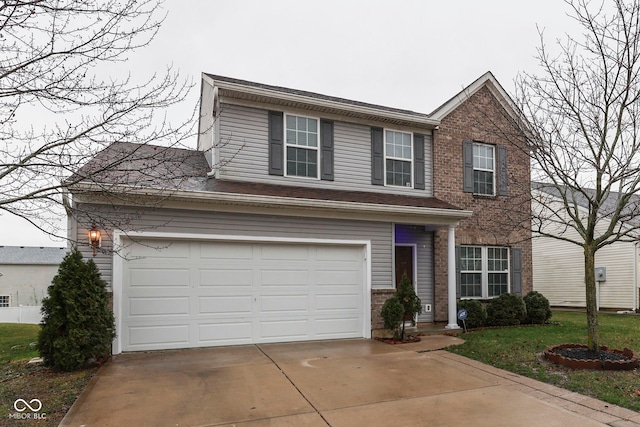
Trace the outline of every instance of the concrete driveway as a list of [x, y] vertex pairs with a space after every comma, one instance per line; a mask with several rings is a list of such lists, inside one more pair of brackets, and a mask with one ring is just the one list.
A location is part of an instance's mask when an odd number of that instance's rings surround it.
[[459, 338], [444, 336], [423, 337], [422, 343], [391, 346], [374, 340], [351, 340], [259, 345], [127, 354], [116, 356], [113, 361], [102, 367], [64, 419], [60, 426], [232, 426], [243, 427], [276, 426], [441, 426], [467, 425], [480, 426], [614, 426], [618, 427], [640, 425], [640, 414], [497, 369], [438, 349], [459, 343]]

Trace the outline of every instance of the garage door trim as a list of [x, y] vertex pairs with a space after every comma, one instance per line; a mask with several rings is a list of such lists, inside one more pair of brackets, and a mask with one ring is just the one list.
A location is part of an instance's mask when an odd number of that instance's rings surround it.
[[120, 354], [122, 350], [122, 343], [119, 337], [122, 337], [123, 285], [124, 259], [122, 254], [116, 251], [122, 249], [122, 239], [126, 238], [183, 240], [192, 241], [196, 240], [205, 241], [260, 243], [276, 243], [332, 245], [360, 246], [364, 248], [365, 258], [364, 284], [363, 295], [363, 326], [362, 337], [371, 338], [371, 241], [365, 240], [355, 240], [281, 237], [224, 235], [214, 234], [177, 233], [157, 232], [125, 232], [116, 229], [113, 233], [113, 243], [116, 250], [113, 256], [112, 285], [114, 314], [116, 322], [116, 330], [117, 336], [113, 343], [112, 350], [113, 354]]

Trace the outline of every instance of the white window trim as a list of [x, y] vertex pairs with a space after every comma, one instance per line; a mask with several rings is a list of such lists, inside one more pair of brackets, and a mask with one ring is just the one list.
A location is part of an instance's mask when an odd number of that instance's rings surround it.
[[[492, 246], [470, 245], [461, 245], [461, 247], [481, 248], [481, 254], [481, 296], [478, 297], [474, 296], [469, 296], [461, 297], [461, 299], [491, 299], [499, 297], [497, 296], [489, 296], [488, 289], [488, 277], [489, 273], [488, 266], [488, 248], [507, 249], [507, 265], [508, 267], [506, 271], [491, 271], [491, 273], [507, 273], [507, 293], [511, 292], [512, 287], [511, 282], [511, 263], [510, 248], [503, 246]], [[462, 270], [461, 268], [460, 273], [478, 273], [474, 270]]]
[[[496, 185], [496, 165], [496, 160], [497, 162], [496, 155], [496, 147], [495, 145], [477, 142], [473, 141], [473, 146], [484, 146], [491, 147], [493, 155], [493, 169], [489, 169], [477, 167], [473, 164], [473, 171], [485, 171], [492, 172], [493, 183], [492, 184], [492, 190], [493, 190], [491, 194], [483, 193], [473, 193], [474, 195], [483, 196], [495, 196], [497, 192]], [[475, 157], [472, 152], [472, 161], [474, 164]], [[475, 178], [474, 180], [474, 187], [475, 185]]]
[[7, 305], [0, 305], [0, 308], [6, 308], [11, 307], [11, 295], [0, 295], [1, 300], [2, 299], [5, 299], [6, 297]]
[[[384, 167], [384, 186], [396, 188], [414, 188], [415, 183], [414, 182], [414, 133], [395, 129], [385, 128], [383, 129]], [[409, 162], [411, 166], [410, 178], [411, 182], [411, 186], [403, 186], [388, 184], [387, 181], [387, 159], [392, 160], [396, 160], [405, 162]], [[387, 131], [392, 132], [396, 132], [410, 135], [411, 141], [410, 147], [411, 151], [409, 159], [401, 158], [396, 157], [387, 155]]]
[[[304, 115], [291, 113], [283, 113], [283, 153], [284, 159], [283, 168], [285, 177], [297, 178], [311, 180], [320, 180], [321, 158], [321, 152], [320, 148], [321, 144], [320, 125], [320, 118], [318, 117]], [[287, 144], [287, 123], [286, 121], [288, 116], [298, 117], [316, 120], [317, 145], [316, 147], [304, 146], [293, 144]], [[288, 174], [287, 153], [289, 147], [299, 148], [311, 150], [315, 150], [317, 154], [317, 169], [316, 177], [293, 175]]]

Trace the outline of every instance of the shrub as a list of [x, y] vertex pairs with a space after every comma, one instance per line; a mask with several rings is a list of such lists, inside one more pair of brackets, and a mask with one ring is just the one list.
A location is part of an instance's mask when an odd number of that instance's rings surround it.
[[58, 370], [71, 371], [82, 368], [91, 359], [99, 360], [109, 356], [112, 341], [115, 337], [114, 315], [109, 306], [109, 298], [105, 289], [106, 284], [93, 260], [84, 261], [80, 252], [76, 248], [66, 255], [59, 267], [57, 275], [52, 279], [52, 285], [48, 287], [48, 296], [42, 300], [42, 310], [43, 318], [38, 338], [37, 347], [44, 360], [45, 365]]
[[[476, 300], [459, 300], [457, 304], [457, 310], [463, 309], [467, 310], [468, 314], [467, 318], [465, 319], [466, 327], [469, 328], [478, 328], [484, 326], [486, 322], [487, 316], [486, 312], [484, 308], [480, 302]], [[458, 324], [462, 327], [464, 326], [462, 320], [458, 320]]]
[[401, 302], [396, 296], [392, 296], [385, 301], [381, 311], [381, 315], [384, 321], [384, 327], [393, 331], [394, 333], [394, 339], [400, 339], [400, 334], [399, 329], [404, 317], [404, 308]]
[[[421, 300], [417, 295], [410, 280], [406, 274], [403, 275], [394, 296], [385, 301], [381, 314], [385, 322], [385, 328], [394, 330], [394, 338], [404, 339], [405, 324], [405, 320], [410, 321], [412, 325], [415, 325], [415, 316], [422, 312]], [[396, 302], [392, 301], [395, 298], [402, 308], [402, 313], [400, 319], [395, 324], [395, 316], [398, 309]], [[385, 313], [389, 319], [389, 325], [396, 325], [395, 328], [387, 326], [387, 320]], [[386, 311], [384, 310], [388, 303], [389, 305]]]
[[526, 310], [524, 302], [522, 298], [512, 293], [505, 293], [494, 299], [489, 302], [486, 309], [487, 315], [487, 324], [491, 326], [508, 326], [519, 325], [525, 318], [526, 314]]
[[523, 298], [526, 308], [526, 317], [524, 323], [533, 324], [542, 324], [547, 322], [551, 318], [552, 314], [548, 299], [540, 293], [536, 291], [531, 291]]

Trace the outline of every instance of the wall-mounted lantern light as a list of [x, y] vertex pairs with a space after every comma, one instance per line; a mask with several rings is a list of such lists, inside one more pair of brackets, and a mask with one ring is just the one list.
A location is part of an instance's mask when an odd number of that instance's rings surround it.
[[99, 230], [97, 230], [96, 225], [97, 224], [93, 223], [91, 228], [88, 233], [88, 236], [90, 244], [93, 250], [93, 256], [97, 255], [96, 254], [97, 248], [99, 248], [101, 243], [101, 234]]

